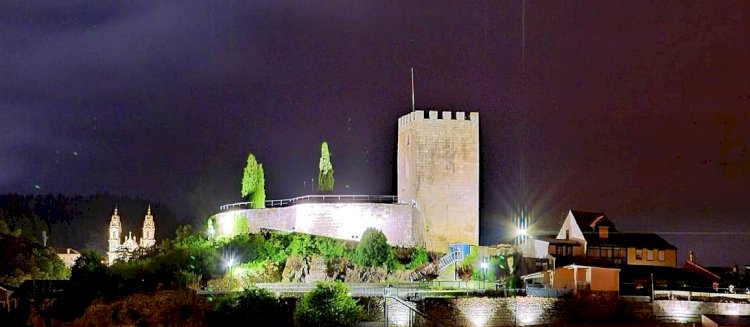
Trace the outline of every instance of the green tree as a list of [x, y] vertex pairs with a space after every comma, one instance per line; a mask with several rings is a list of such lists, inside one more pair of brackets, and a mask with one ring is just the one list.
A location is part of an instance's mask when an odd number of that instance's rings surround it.
[[252, 208], [265, 208], [265, 202], [266, 198], [265, 189], [265, 183], [264, 172], [262, 164], [259, 164], [257, 173], [258, 183], [255, 192], [252, 193], [250, 201], [251, 201]]
[[319, 168], [318, 187], [319, 191], [325, 192], [329, 192], [333, 190], [334, 184], [334, 179], [333, 175], [334, 171], [332, 165], [329, 151], [327, 142], [324, 141], [321, 146], [321, 154], [319, 164]]
[[387, 242], [386, 236], [381, 231], [371, 227], [365, 230], [362, 235], [361, 240], [357, 246], [355, 258], [357, 264], [363, 267], [370, 267], [381, 266], [387, 262], [388, 262], [392, 255], [392, 251]]
[[18, 286], [24, 281], [30, 279], [66, 279], [68, 276], [68, 272], [59, 256], [50, 248], [26, 238], [12, 235], [4, 235], [0, 237], [0, 284], [9, 284], [13, 286]]
[[104, 258], [94, 251], [90, 250], [85, 250], [79, 256], [71, 270], [71, 274], [70, 283], [78, 287], [94, 291], [102, 285], [98, 283], [104, 282], [106, 277], [107, 267], [103, 264]]
[[278, 299], [269, 291], [265, 289], [254, 287], [243, 290], [240, 294], [226, 297], [221, 299], [217, 304], [210, 325], [236, 325], [239, 321], [241, 325], [254, 326], [279, 326], [287, 324], [288, 313]]
[[423, 248], [416, 248], [414, 251], [412, 258], [408, 266], [409, 269], [414, 269], [422, 267], [428, 264], [429, 264], [429, 255], [425, 249]]
[[353, 326], [363, 317], [363, 308], [348, 294], [349, 290], [347, 286], [341, 282], [325, 283], [319, 282], [315, 289], [305, 295], [298, 303], [294, 312], [294, 318], [296, 325], [303, 327], [308, 326]]
[[252, 154], [248, 154], [247, 163], [243, 171], [243, 176], [241, 186], [241, 196], [251, 202], [252, 208], [261, 208], [265, 207], [265, 186], [264, 173], [262, 164], [258, 163], [254, 155]]

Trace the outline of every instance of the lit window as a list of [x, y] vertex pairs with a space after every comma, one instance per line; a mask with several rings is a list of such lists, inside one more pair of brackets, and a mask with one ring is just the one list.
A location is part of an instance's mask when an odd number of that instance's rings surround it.
[[652, 261], [654, 260], [654, 250], [646, 250], [647, 252], [647, 260]]
[[637, 260], [642, 260], [643, 258], [642, 254], [642, 250], [640, 249], [636, 249], [636, 253], [635, 258]]
[[658, 260], [661, 261], [665, 261], [665, 251], [661, 250], [659, 250], [658, 253]]

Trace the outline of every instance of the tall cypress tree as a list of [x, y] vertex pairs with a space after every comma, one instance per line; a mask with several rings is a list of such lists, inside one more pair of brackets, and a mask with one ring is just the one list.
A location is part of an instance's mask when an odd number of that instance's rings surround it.
[[265, 208], [265, 200], [264, 173], [262, 164], [258, 163], [254, 155], [251, 152], [248, 156], [246, 166], [243, 171], [243, 176], [241, 186], [241, 196], [251, 202], [251, 208]]
[[319, 191], [325, 192], [329, 192], [333, 190], [334, 183], [334, 179], [333, 175], [334, 171], [332, 165], [328, 146], [327, 142], [324, 141], [321, 146], [321, 154], [319, 164], [319, 168], [318, 187]]

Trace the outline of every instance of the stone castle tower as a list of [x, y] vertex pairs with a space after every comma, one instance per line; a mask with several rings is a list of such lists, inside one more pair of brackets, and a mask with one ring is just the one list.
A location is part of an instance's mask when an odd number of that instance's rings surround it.
[[479, 114], [475, 112], [470, 113], [443, 111], [429, 111], [429, 115], [425, 118], [425, 112], [417, 110], [399, 118], [398, 125], [397, 162], [398, 188], [397, 193], [399, 202], [412, 204], [413, 210], [413, 236], [415, 244], [425, 246], [429, 251], [447, 252], [449, 243], [466, 243], [474, 245], [479, 244]]
[[139, 245], [135, 236], [132, 236], [132, 232], [129, 233], [124, 242], [121, 243], [122, 235], [122, 225], [118, 214], [118, 210], [115, 206], [114, 212], [110, 219], [107, 259], [108, 265], [112, 264], [117, 260], [123, 260], [127, 261], [138, 249], [149, 249], [155, 245], [155, 225], [149, 204], [142, 228], [142, 237]]

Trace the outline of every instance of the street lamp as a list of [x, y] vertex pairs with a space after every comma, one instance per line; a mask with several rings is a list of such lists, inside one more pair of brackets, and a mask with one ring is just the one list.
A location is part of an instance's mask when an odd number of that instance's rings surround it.
[[487, 259], [485, 256], [480, 264], [483, 274], [483, 290], [486, 289], [486, 271], [488, 266]]
[[227, 268], [227, 270], [229, 274], [229, 278], [230, 282], [229, 285], [229, 289], [231, 292], [233, 285], [233, 281], [232, 268], [234, 264], [235, 263], [233, 258], [231, 259], [229, 259], [225, 264]]

